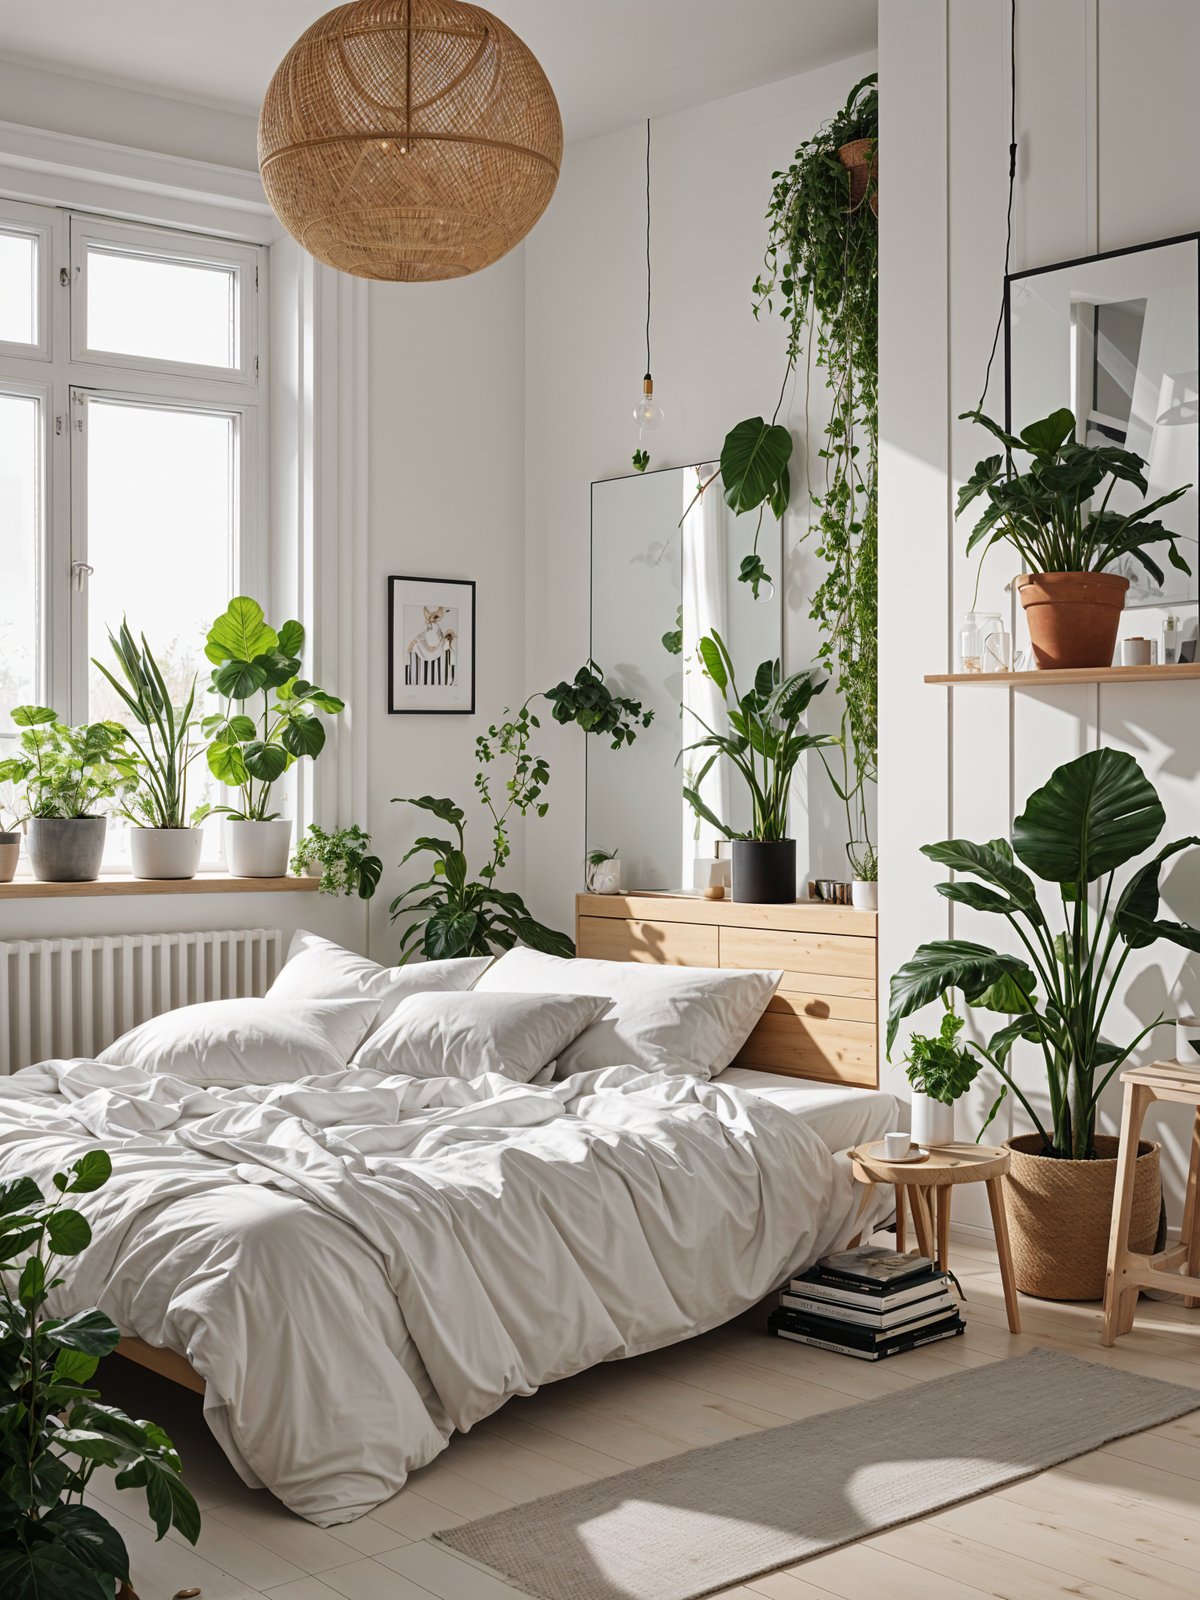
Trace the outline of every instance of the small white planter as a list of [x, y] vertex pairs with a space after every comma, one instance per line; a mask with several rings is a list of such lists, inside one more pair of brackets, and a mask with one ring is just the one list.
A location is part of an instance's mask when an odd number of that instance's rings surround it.
[[203, 843], [202, 830], [190, 828], [134, 828], [130, 835], [131, 861], [133, 876], [139, 879], [191, 879], [197, 874]]
[[874, 880], [866, 880], [854, 879], [851, 886], [851, 903], [855, 908], [867, 910], [878, 910], [878, 882]]
[[291, 822], [285, 819], [270, 821], [243, 821], [226, 818], [224, 825], [224, 839], [228, 873], [235, 877], [281, 877], [286, 876], [292, 831]]
[[17, 832], [0, 832], [0, 883], [7, 883], [12, 881], [15, 875], [19, 860], [21, 840], [21, 835]]
[[589, 891], [594, 894], [615, 895], [621, 893], [621, 864], [618, 856], [597, 865], [589, 867], [586, 880]]
[[912, 1092], [912, 1137], [914, 1144], [925, 1149], [954, 1143], [954, 1104], [947, 1105], [915, 1089]]

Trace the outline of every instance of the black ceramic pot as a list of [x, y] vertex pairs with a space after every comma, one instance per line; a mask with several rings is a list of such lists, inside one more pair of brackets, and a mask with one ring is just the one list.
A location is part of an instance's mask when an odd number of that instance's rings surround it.
[[790, 903], [796, 900], [796, 845], [793, 839], [774, 841], [739, 840], [732, 841], [732, 901], [748, 903]]

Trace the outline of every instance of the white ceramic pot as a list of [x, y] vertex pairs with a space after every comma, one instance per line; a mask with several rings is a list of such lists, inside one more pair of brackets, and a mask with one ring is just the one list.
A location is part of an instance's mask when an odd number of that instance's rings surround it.
[[226, 818], [224, 825], [225, 852], [228, 872], [235, 877], [281, 877], [286, 876], [292, 829], [291, 822], [285, 819], [270, 821], [245, 821]]
[[21, 839], [20, 832], [0, 832], [0, 883], [7, 883], [13, 881], [19, 860]]
[[878, 882], [874, 880], [869, 881], [854, 879], [851, 886], [851, 903], [855, 908], [867, 910], [878, 910]]
[[943, 1146], [954, 1142], [954, 1104], [947, 1105], [915, 1089], [912, 1092], [912, 1137], [914, 1144], [924, 1148]]
[[192, 879], [198, 870], [203, 842], [202, 831], [197, 828], [139, 828], [132, 829], [130, 836], [131, 860], [133, 876], [139, 879]]
[[621, 864], [618, 856], [589, 868], [586, 885], [593, 894], [616, 895], [621, 892]]

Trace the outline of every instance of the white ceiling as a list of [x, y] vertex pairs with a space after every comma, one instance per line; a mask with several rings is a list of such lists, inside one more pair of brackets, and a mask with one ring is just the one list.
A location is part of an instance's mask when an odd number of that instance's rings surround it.
[[[493, 0], [494, 9], [534, 50], [558, 93], [568, 140], [583, 138], [778, 79], [876, 46], [877, 0]], [[254, 113], [275, 67], [294, 39], [330, 6], [320, 0], [0, 0], [0, 55], [41, 66]]]

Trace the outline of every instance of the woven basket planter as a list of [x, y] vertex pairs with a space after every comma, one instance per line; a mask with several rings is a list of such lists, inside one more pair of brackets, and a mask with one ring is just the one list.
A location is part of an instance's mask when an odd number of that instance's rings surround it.
[[878, 216], [878, 152], [875, 139], [865, 138], [851, 141], [839, 147], [837, 154], [839, 161], [848, 170], [850, 182], [850, 211], [856, 211], [861, 204], [871, 181], [875, 179], [875, 186], [872, 190], [870, 206], [873, 213]]
[[[1118, 1139], [1112, 1136], [1096, 1136], [1097, 1159], [1083, 1162], [1040, 1155], [1041, 1136], [1033, 1133], [1005, 1141], [1011, 1155], [1011, 1169], [1004, 1182], [1016, 1286], [1020, 1291], [1039, 1298], [1066, 1301], [1098, 1300], [1103, 1297], [1116, 1175]], [[1151, 1253], [1156, 1243], [1161, 1203], [1158, 1144], [1144, 1140], [1139, 1143], [1129, 1247], [1136, 1252]]]

